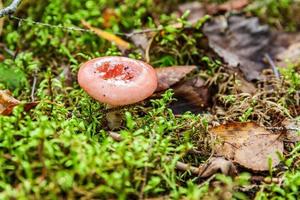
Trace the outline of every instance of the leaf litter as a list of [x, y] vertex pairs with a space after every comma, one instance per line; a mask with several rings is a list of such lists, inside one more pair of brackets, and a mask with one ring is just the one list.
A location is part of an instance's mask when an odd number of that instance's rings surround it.
[[11, 93], [7, 90], [0, 90], [0, 114], [5, 115], [9, 115], [12, 111], [15, 106], [21, 103], [20, 102], [20, 101], [14, 98]]
[[274, 134], [270, 132], [264, 128], [252, 122], [247, 122], [243, 123], [229, 123], [215, 127], [209, 130], [213, 134], [214, 134], [220, 138], [220, 143], [216, 145], [215, 151], [217, 155], [223, 156], [249, 169], [256, 171], [263, 171], [269, 169], [269, 159], [272, 159], [271, 166], [274, 167], [279, 164], [280, 161], [277, 153], [283, 154], [283, 142], [279, 134]]
[[[201, 77], [199, 71], [202, 67], [190, 66], [176, 66], [160, 68], [156, 69], [159, 80], [157, 92], [161, 92], [170, 88], [172, 88], [177, 101], [170, 105], [174, 113], [182, 114], [187, 111], [198, 113], [211, 108], [213, 113], [217, 107], [210, 107], [214, 104], [220, 105], [219, 99], [221, 94], [225, 94], [230, 91], [241, 98], [235, 100], [240, 102], [242, 107], [232, 104], [232, 108], [236, 108], [230, 115], [225, 111], [223, 121], [225, 124], [210, 129], [209, 131], [218, 137], [220, 143], [215, 146], [215, 156], [222, 156], [216, 158], [212, 165], [204, 165], [209, 169], [207, 172], [203, 171], [203, 177], [208, 177], [215, 173], [220, 172], [227, 174], [235, 174], [229, 168], [235, 169], [235, 163], [254, 172], [265, 171], [277, 166], [280, 162], [278, 154], [283, 154], [284, 150], [284, 138], [292, 137], [282, 131], [278, 133], [274, 133], [255, 123], [255, 120], [261, 124], [272, 125], [266, 122], [279, 115], [278, 122], [286, 117], [290, 118], [288, 111], [274, 102], [274, 97], [265, 94], [273, 92], [279, 96], [275, 98], [289, 98], [279, 88], [285, 85], [274, 77], [264, 73], [270, 68], [270, 63], [266, 61], [266, 55], [277, 63], [284, 60], [290, 60], [295, 61], [297, 58], [298, 45], [293, 44], [297, 37], [288, 34], [276, 32], [272, 30], [266, 25], [262, 25], [257, 18], [238, 15], [231, 15], [227, 16], [221, 16], [212, 18], [209, 22], [205, 23], [203, 30], [208, 40], [208, 45], [215, 54], [222, 58], [225, 63], [216, 74], [216, 79], [213, 77]], [[240, 116], [248, 112], [252, 104], [254, 106], [253, 110], [265, 108], [262, 112], [253, 112], [253, 122], [238, 123], [229, 121], [236, 120], [242, 120], [242, 118], [235, 118], [233, 115]], [[192, 4], [181, 7], [181, 12], [191, 5], [194, 10], [190, 13], [193, 17], [188, 19], [192, 21], [207, 12], [195, 14], [197, 9], [203, 9], [198, 3], [192, 2]], [[198, 173], [200, 168], [197, 171], [194, 167], [191, 172]], [[145, 38], [141, 40], [145, 45], [147, 40]], [[292, 141], [296, 142], [298, 138], [293, 137]], [[229, 77], [224, 80], [224, 75]], [[251, 81], [259, 81], [255, 84]], [[242, 108], [243, 106], [245, 110], [238, 110]], [[224, 82], [220, 81], [221, 76]], [[213, 88], [217, 86], [217, 91]]]
[[13, 97], [11, 92], [7, 90], [0, 90], [0, 115], [9, 115], [13, 112], [13, 108], [17, 106], [18, 105], [23, 104], [24, 106], [24, 110], [27, 111], [28, 111], [33, 108], [38, 104], [38, 102], [34, 102], [22, 103], [22, 102], [18, 100]]

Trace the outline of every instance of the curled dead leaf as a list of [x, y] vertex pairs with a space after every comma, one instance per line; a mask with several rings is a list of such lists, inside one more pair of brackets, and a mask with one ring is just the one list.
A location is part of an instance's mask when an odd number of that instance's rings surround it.
[[178, 100], [171, 103], [170, 107], [175, 114], [180, 114], [189, 111], [196, 113], [199, 113], [203, 108], [207, 106], [211, 97], [210, 90], [203, 79], [198, 76], [192, 77], [187, 76], [198, 68], [195, 66], [174, 66], [172, 67], [157, 68], [156, 70], [158, 78], [158, 86], [156, 91], [162, 91], [170, 88], [174, 88], [174, 97]]
[[185, 171], [189, 171], [193, 174], [197, 175], [204, 178], [208, 177], [220, 172], [226, 175], [234, 176], [237, 175], [237, 171], [234, 165], [231, 161], [229, 161], [222, 157], [211, 157], [213, 158], [209, 159], [207, 163], [201, 164], [198, 168], [185, 163], [179, 162], [179, 160], [176, 164], [176, 169], [178, 170]]
[[197, 69], [197, 67], [195, 66], [171, 66], [173, 67], [169, 67], [157, 68], [155, 69], [157, 74], [158, 80], [158, 86], [156, 90], [156, 91], [160, 91], [165, 90], [177, 83], [188, 75], [188, 74]]
[[282, 153], [283, 151], [283, 143], [277, 134], [272, 133], [252, 122], [246, 122], [244, 123], [231, 123], [218, 126], [211, 129], [210, 128], [210, 132], [220, 138], [220, 144], [216, 144], [216, 153], [225, 157], [249, 169], [257, 171], [264, 171], [269, 169], [269, 163], [268, 159], [271, 158], [272, 160], [272, 167], [276, 166], [280, 161], [277, 155], [277, 152]]
[[0, 90], [0, 114], [5, 115], [9, 115], [12, 111], [13, 108], [21, 102], [19, 101], [13, 97], [11, 93], [7, 90]]
[[223, 157], [212, 157], [207, 164], [205, 164], [199, 167], [199, 175], [202, 177], [208, 177], [220, 172], [223, 174], [233, 176], [237, 175], [237, 170], [233, 163], [232, 162], [227, 160]]
[[198, 76], [195, 77], [191, 79], [190, 79], [175, 87], [174, 90], [175, 96], [183, 98], [188, 101], [185, 103], [195, 106], [199, 108], [203, 108], [208, 106], [211, 96], [210, 91], [204, 80]]
[[[15, 99], [12, 95], [8, 90], [0, 90], [0, 115], [10, 115], [12, 112], [14, 107], [20, 104], [22, 104], [19, 100]], [[23, 103], [24, 107], [24, 110], [27, 111], [35, 107], [38, 103], [39, 102], [31, 102], [27, 103]]]

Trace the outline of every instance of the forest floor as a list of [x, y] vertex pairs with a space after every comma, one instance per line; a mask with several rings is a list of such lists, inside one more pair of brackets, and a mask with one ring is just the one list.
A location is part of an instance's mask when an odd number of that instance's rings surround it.
[[[300, 151], [300, 32], [300, 2], [296, 0], [209, 0], [199, 1], [165, 0], [23, 0], [13, 15], [0, 18], [0, 199], [244, 199], [299, 199], [300, 175], [299, 155]], [[122, 56], [145, 61], [155, 68], [158, 79], [158, 87], [155, 93], [147, 99], [135, 104], [112, 108], [93, 99], [77, 83], [77, 74], [80, 66], [90, 59], [105, 56]], [[0, 0], [0, 8], [9, 5], [10, 1]], [[107, 116], [113, 113], [114, 119]]]

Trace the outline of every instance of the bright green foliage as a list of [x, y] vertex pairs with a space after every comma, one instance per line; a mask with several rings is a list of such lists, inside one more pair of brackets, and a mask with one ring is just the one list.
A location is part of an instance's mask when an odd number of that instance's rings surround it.
[[[6, 198], [42, 198], [46, 197], [50, 199], [54, 198], [58, 195], [70, 198], [81, 197], [96, 197], [100, 198], [117, 197], [121, 199], [139, 196], [141, 191], [145, 195], [159, 195], [168, 191], [179, 197], [182, 189], [176, 183], [176, 174], [174, 170], [174, 165], [179, 155], [185, 152], [191, 145], [186, 141], [176, 145], [172, 142], [176, 129], [183, 126], [184, 121], [175, 118], [166, 105], [172, 94], [167, 92], [163, 99], [153, 101], [153, 106], [142, 119], [135, 119], [130, 113], [126, 113], [126, 127], [120, 132], [123, 139], [121, 142], [116, 142], [105, 133], [99, 126], [101, 122], [101, 110], [93, 105], [90, 109], [81, 110], [84, 103], [83, 99], [70, 113], [63, 105], [51, 105], [51, 109], [45, 99], [32, 113], [24, 113], [21, 106], [15, 109], [12, 116], [0, 116], [0, 141], [1, 145], [0, 174], [0, 183], [1, 199]], [[86, 119], [91, 113], [100, 113], [97, 119]], [[46, 115], [50, 108], [52, 114]]]

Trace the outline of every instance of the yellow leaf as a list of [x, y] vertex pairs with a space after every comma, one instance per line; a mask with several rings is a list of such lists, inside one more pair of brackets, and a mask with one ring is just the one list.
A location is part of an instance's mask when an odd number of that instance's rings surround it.
[[113, 42], [120, 48], [124, 50], [128, 49], [130, 48], [130, 44], [121, 38], [113, 34], [102, 30], [98, 28], [93, 27], [87, 22], [83, 20], [81, 22], [83, 25], [85, 27], [92, 31], [100, 37], [107, 40], [111, 42]]

